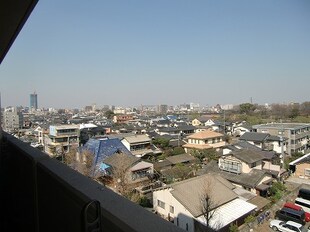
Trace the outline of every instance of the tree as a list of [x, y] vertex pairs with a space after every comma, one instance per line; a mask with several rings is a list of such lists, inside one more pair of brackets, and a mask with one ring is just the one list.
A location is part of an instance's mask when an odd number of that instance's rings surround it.
[[293, 119], [297, 117], [297, 115], [298, 117], [300, 113], [299, 112], [299, 108], [295, 107], [291, 109], [289, 116], [289, 118]]
[[207, 149], [199, 150], [195, 149], [190, 152], [190, 154], [194, 156], [200, 160], [202, 162], [206, 159], [207, 161], [216, 160], [218, 159], [219, 155], [219, 153], [213, 148], [209, 148], [211, 149]]
[[69, 152], [64, 155], [64, 163], [71, 167], [73, 169], [79, 172], [84, 175], [92, 178], [96, 178], [97, 176], [95, 172], [94, 161], [94, 155], [91, 151], [87, 150], [78, 151], [77, 148], [71, 148]]
[[111, 166], [111, 173], [114, 180], [114, 183], [116, 187], [116, 190], [122, 195], [126, 197], [130, 194], [129, 182], [130, 178], [128, 170], [129, 168], [132, 164], [135, 157], [127, 155], [123, 153], [116, 153], [111, 157], [108, 159], [111, 160], [106, 162]]
[[172, 155], [178, 155], [186, 153], [185, 152], [185, 150], [181, 147], [175, 147], [172, 151]]
[[107, 110], [104, 115], [106, 115], [104, 116], [108, 119], [112, 119], [114, 115], [115, 115], [113, 111], [109, 110]]
[[217, 204], [214, 199], [214, 194], [217, 194], [213, 192], [213, 179], [210, 178], [212, 177], [207, 177], [203, 187], [202, 190], [201, 197], [200, 195], [201, 204], [201, 208], [202, 214], [205, 219], [206, 225], [206, 231], [209, 231], [210, 229], [210, 222], [212, 218], [213, 218], [216, 211]]
[[238, 232], [239, 230], [238, 226], [236, 225], [238, 224], [232, 223], [231, 223], [229, 227], [229, 232]]
[[253, 112], [256, 108], [255, 105], [254, 105], [250, 103], [244, 103], [239, 105], [240, 109], [240, 113], [248, 114]]
[[153, 144], [160, 147], [161, 148], [167, 148], [169, 145], [169, 140], [165, 138], [161, 137], [160, 137], [158, 138], [157, 138], [153, 140]]

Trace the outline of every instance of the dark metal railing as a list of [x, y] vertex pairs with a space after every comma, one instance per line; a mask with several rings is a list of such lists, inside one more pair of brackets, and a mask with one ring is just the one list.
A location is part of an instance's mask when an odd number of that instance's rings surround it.
[[[0, 207], [3, 215], [0, 220], [0, 231], [50, 231], [65, 232], [72, 231], [76, 232], [83, 231], [114, 231], [112, 232], [124, 231], [128, 232], [135, 231], [147, 232], [158, 231], [183, 231], [173, 224], [164, 220], [150, 212], [122, 197], [105, 187], [73, 170], [60, 162], [54, 159], [36, 149], [5, 133], [1, 140], [0, 167], [1, 189], [0, 187], [1, 203]], [[101, 226], [102, 230], [96, 230]]]

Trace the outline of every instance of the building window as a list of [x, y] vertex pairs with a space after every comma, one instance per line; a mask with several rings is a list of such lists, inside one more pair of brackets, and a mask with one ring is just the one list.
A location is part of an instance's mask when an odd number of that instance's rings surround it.
[[170, 205], [170, 213], [174, 213], [174, 207]]
[[186, 231], [188, 231], [188, 223], [186, 223]]
[[305, 176], [310, 176], [310, 169], [305, 169], [304, 172], [305, 172]]
[[164, 209], [165, 209], [165, 203], [163, 201], [157, 200], [157, 202], [158, 206]]
[[250, 165], [252, 169], [253, 168], [257, 166], [256, 162], [255, 161], [254, 163], [253, 163]]

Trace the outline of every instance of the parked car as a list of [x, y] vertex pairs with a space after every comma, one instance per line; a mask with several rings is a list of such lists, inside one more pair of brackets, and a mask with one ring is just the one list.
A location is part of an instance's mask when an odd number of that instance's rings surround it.
[[275, 219], [277, 219], [285, 221], [293, 221], [300, 224], [304, 225], [305, 223], [305, 213], [301, 211], [297, 211], [289, 208], [283, 208], [277, 211], [276, 211], [275, 215]]
[[310, 189], [307, 189], [301, 188], [298, 193], [298, 197], [308, 200], [310, 200]]
[[298, 211], [304, 212], [305, 214], [305, 221], [308, 222], [310, 221], [310, 213], [304, 211], [302, 207], [293, 203], [289, 202], [286, 202], [283, 207], [292, 209]]
[[274, 231], [289, 232], [308, 232], [310, 231], [301, 224], [291, 221], [283, 222], [285, 221], [277, 220], [273, 220], [271, 221], [270, 222], [270, 229], [271, 227]]

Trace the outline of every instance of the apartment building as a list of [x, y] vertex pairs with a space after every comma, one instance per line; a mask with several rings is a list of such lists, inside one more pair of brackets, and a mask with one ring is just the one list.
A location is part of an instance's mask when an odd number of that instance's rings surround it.
[[278, 136], [282, 136], [287, 139], [287, 153], [290, 155], [296, 152], [300, 152], [305, 154], [309, 151], [310, 147], [310, 139], [309, 141], [310, 135], [310, 124], [306, 123], [269, 123], [271, 124], [266, 124], [254, 125], [253, 127], [254, 131], [263, 133], [267, 133], [271, 135]]
[[46, 137], [45, 135], [44, 148], [45, 152], [52, 156], [56, 155], [56, 156], [64, 153], [69, 152], [71, 147], [78, 147], [79, 145], [79, 125], [51, 125], [49, 128], [49, 133]]
[[22, 128], [23, 124], [23, 117], [22, 113], [20, 113], [16, 111], [5, 111], [3, 114], [3, 129], [8, 132], [10, 133], [15, 132], [20, 129]]

